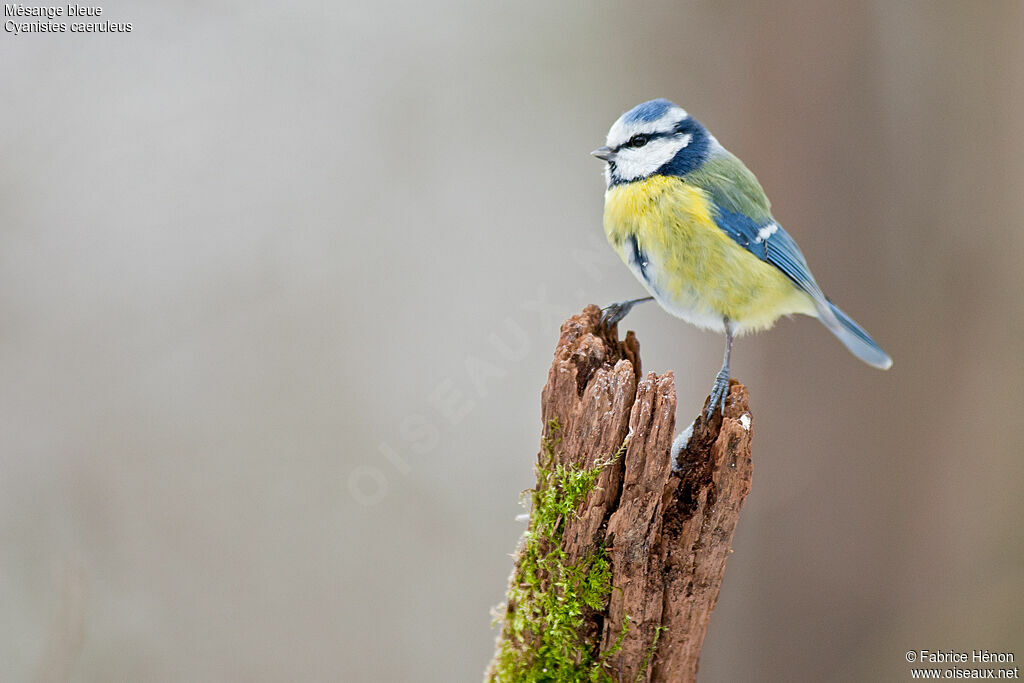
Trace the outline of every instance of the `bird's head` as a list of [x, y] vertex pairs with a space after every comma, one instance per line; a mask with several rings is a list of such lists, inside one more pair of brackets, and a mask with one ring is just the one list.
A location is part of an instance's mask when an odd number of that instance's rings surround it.
[[679, 106], [665, 99], [654, 99], [636, 106], [621, 116], [612, 126], [607, 136], [606, 145], [591, 153], [606, 162], [606, 178], [608, 187], [645, 179], [655, 175], [667, 175], [682, 176], [701, 166], [706, 158], [713, 139], [702, 125]]

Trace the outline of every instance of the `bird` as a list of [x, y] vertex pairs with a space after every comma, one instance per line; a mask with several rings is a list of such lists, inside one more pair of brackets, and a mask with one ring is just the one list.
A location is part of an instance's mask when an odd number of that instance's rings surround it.
[[654, 300], [667, 312], [698, 327], [726, 334], [724, 361], [713, 385], [705, 415], [708, 422], [718, 407], [724, 413], [729, 386], [731, 353], [734, 337], [769, 328], [782, 316], [801, 314], [818, 318], [853, 354], [872, 367], [888, 369], [893, 361], [865, 330], [827, 298], [813, 276], [796, 242], [772, 216], [769, 200], [754, 174], [685, 109], [666, 99], [658, 98], [639, 104], [618, 118], [607, 133], [606, 144], [590, 153], [605, 163], [606, 189], [603, 222], [607, 240], [651, 296], [611, 304], [603, 310], [602, 321], [609, 327], [623, 319], [636, 304]]

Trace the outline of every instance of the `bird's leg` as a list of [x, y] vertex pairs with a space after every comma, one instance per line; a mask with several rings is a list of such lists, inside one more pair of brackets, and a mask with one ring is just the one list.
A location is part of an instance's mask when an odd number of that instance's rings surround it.
[[731, 322], [727, 317], [724, 321], [726, 332], [726, 345], [723, 363], [722, 367], [715, 380], [711, 393], [706, 413], [706, 420], [710, 422], [716, 408], [720, 407], [724, 418], [725, 401], [729, 390], [730, 374], [730, 357], [733, 340], [733, 328]]
[[654, 296], [650, 296], [637, 299], [614, 303], [602, 309], [602, 324], [607, 327], [616, 324], [624, 318], [636, 304], [654, 300]]

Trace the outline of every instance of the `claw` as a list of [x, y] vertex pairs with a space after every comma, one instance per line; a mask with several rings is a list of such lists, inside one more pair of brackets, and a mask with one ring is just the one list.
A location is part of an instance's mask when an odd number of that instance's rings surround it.
[[613, 303], [602, 310], [602, 326], [609, 327], [616, 324], [626, 316], [629, 311], [629, 307], [624, 307], [622, 303]]
[[716, 409], [720, 407], [724, 419], [724, 414], [726, 399], [729, 392], [730, 376], [730, 359], [733, 340], [733, 328], [730, 320], [726, 317], [723, 322], [726, 332], [726, 347], [722, 367], [715, 380], [709, 400], [705, 418], [709, 423]]
[[714, 414], [716, 408], [720, 408], [723, 418], [726, 403], [726, 399], [729, 392], [729, 374], [718, 373], [709, 398], [707, 410], [705, 416], [706, 421], [710, 421]]
[[653, 297], [646, 297], [637, 299], [614, 303], [602, 309], [602, 323], [606, 328], [616, 324], [624, 318], [636, 304], [653, 300]]

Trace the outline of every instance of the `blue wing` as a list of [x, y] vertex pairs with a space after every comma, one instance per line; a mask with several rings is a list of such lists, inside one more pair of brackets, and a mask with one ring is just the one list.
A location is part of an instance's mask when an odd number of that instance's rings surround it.
[[715, 221], [719, 228], [733, 239], [736, 243], [756, 256], [778, 268], [800, 288], [816, 299], [825, 299], [813, 277], [802, 253], [794, 240], [783, 228], [770, 218], [766, 221], [756, 221], [741, 213], [731, 211], [715, 203]]
[[719, 146], [703, 166], [684, 178], [703, 190], [711, 203], [716, 225], [741, 247], [780, 270], [800, 289], [808, 294], [815, 302], [819, 320], [846, 345], [849, 350], [866, 362], [880, 368], [888, 368], [892, 361], [861, 327], [827, 299], [816, 282], [796, 242], [775, 222], [770, 213], [770, 203], [756, 178], [739, 159]]
[[809, 294], [816, 303], [820, 320], [849, 350], [868, 364], [883, 369], [890, 367], [893, 361], [861, 326], [827, 299], [815, 281], [797, 244], [786, 231], [769, 217], [766, 221], [756, 221], [745, 215], [725, 209], [716, 203], [715, 223], [738, 244], [759, 258], [775, 266], [794, 282], [798, 287]]

